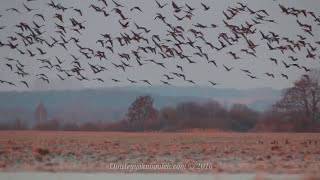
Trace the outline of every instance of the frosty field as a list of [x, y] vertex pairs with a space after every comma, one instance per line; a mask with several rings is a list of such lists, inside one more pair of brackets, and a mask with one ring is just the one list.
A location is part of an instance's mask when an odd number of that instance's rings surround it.
[[[99, 132], [55, 132], [33, 131], [0, 131], [0, 171], [5, 172], [25, 172], [29, 171], [62, 172], [81, 172], [138, 173], [183, 173], [187, 172], [196, 173], [250, 173], [293, 174], [315, 173], [320, 171], [320, 134], [311, 134], [299, 133], [293, 134], [279, 133], [121, 133]], [[176, 169], [157, 169], [129, 168], [115, 168], [115, 165], [125, 165], [138, 166], [142, 164], [147, 165], [167, 164], [171, 166], [181, 165]]]

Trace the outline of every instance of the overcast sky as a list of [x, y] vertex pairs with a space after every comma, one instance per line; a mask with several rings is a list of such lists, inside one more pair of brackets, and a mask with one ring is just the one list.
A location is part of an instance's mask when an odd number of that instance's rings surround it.
[[[195, 44], [202, 47], [202, 51], [208, 54], [210, 60], [215, 60], [218, 67], [208, 63], [206, 59], [193, 54], [198, 51], [183, 45], [184, 54], [192, 57], [196, 64], [189, 64], [186, 59], [174, 58], [163, 59], [160, 54], [145, 53], [141, 51], [142, 62], [147, 59], [153, 59], [158, 62], [164, 62], [166, 69], [151, 63], [139, 67], [131, 50], [137, 50], [138, 46], [149, 46], [144, 42], [139, 43], [133, 42], [127, 46], [121, 47], [118, 42], [114, 39], [114, 54], [99, 45], [95, 42], [102, 38], [100, 34], [110, 34], [114, 38], [125, 32], [132, 35], [131, 30], [142, 33], [141, 35], [149, 39], [150, 46], [154, 46], [151, 40], [152, 35], [160, 35], [160, 39], [174, 39], [166, 36], [168, 28], [159, 20], [154, 20], [157, 12], [165, 16], [168, 23], [185, 28], [184, 36], [194, 40], [194, 36], [186, 30], [193, 28], [203, 32], [206, 40], [219, 47], [218, 37], [220, 33], [225, 32], [232, 36], [231, 32], [223, 25], [224, 14], [221, 12], [229, 7], [240, 7], [235, 0], [202, 0], [198, 1], [192, 0], [175, 0], [177, 6], [185, 6], [184, 2], [195, 8], [194, 15], [191, 21], [186, 19], [179, 22], [173, 15], [172, 1], [158, 0], [162, 4], [169, 3], [165, 8], [159, 9], [154, 0], [116, 0], [126, 7], [122, 9], [124, 15], [131, 18], [127, 29], [123, 29], [117, 21], [121, 18], [112, 10], [116, 5], [111, 1], [107, 0], [109, 6], [104, 9], [111, 15], [105, 18], [103, 14], [95, 12], [93, 8], [89, 8], [90, 3], [103, 8], [104, 4], [100, 1], [89, 0], [73, 1], [53, 1], [57, 4], [61, 2], [61, 6], [78, 8], [82, 10], [83, 16], [72, 10], [68, 10], [64, 12], [56, 10], [48, 6], [49, 0], [39, 0], [31, 2], [26, 2], [19, 0], [2, 0], [0, 8], [0, 27], [5, 26], [0, 32], [0, 41], [5, 44], [9, 42], [8, 36], [18, 37], [14, 32], [22, 31], [14, 25], [24, 22], [34, 28], [33, 21], [40, 25], [46, 25], [40, 29], [45, 32], [41, 37], [51, 42], [50, 36], [61, 41], [60, 35], [56, 33], [55, 23], [62, 24], [59, 20], [52, 18], [56, 12], [63, 15], [64, 26], [68, 27], [65, 39], [76, 36], [80, 41], [80, 45], [105, 52], [108, 60], [100, 60], [96, 57], [89, 60], [79, 53], [78, 48], [72, 41], [67, 44], [68, 51], [57, 45], [51, 48], [44, 44], [37, 44], [26, 47], [20, 39], [12, 43], [19, 44], [18, 48], [23, 51], [29, 50], [37, 55], [33, 58], [6, 47], [0, 47], [0, 80], [14, 82], [17, 86], [9, 86], [5, 83], [0, 84], [0, 91], [25, 90], [74, 89], [106, 87], [126, 86], [131, 85], [127, 78], [137, 81], [147, 79], [154, 85], [161, 85], [160, 80], [168, 81], [162, 74], [167, 74], [176, 79], [169, 81], [172, 85], [183, 86], [190, 86], [191, 84], [171, 74], [171, 72], [179, 72], [175, 65], [183, 66], [186, 79], [192, 80], [199, 86], [210, 86], [209, 80], [219, 83], [218, 88], [234, 88], [243, 89], [265, 87], [280, 89], [291, 86], [291, 84], [306, 72], [294, 67], [286, 69], [281, 61], [289, 63], [297, 63], [308, 68], [320, 68], [320, 62], [318, 50], [313, 53], [317, 54], [316, 60], [306, 58], [307, 53], [306, 49], [296, 53], [287, 51], [283, 54], [279, 51], [269, 51], [266, 41], [261, 40], [260, 30], [266, 33], [272, 31], [279, 34], [280, 38], [287, 37], [295, 41], [299, 39], [296, 35], [302, 35], [307, 38], [306, 42], [310, 42], [313, 47], [320, 48], [314, 41], [320, 41], [320, 34], [319, 27], [310, 15], [306, 18], [299, 15], [300, 22], [312, 25], [314, 37], [307, 34], [300, 28], [296, 21], [296, 17], [283, 14], [279, 7], [279, 3], [287, 7], [293, 7], [315, 12], [316, 16], [320, 17], [320, 0], [293, 0], [287, 1], [255, 0], [241, 1], [253, 10], [265, 9], [271, 15], [265, 19], [273, 19], [277, 23], [264, 23], [256, 26], [258, 33], [248, 36], [250, 40], [259, 45], [256, 49], [257, 58], [239, 51], [247, 46], [244, 39], [220, 51], [213, 50], [198, 38]], [[79, 57], [79, 61], [85, 70], [83, 75], [92, 80], [87, 82], [80, 81], [73, 77], [61, 81], [56, 74], [66, 77], [64, 73], [60, 73], [56, 70], [39, 69], [43, 64], [36, 58], [50, 58], [51, 63], [56, 64], [55, 56], [64, 61], [61, 66], [66, 69], [73, 68], [72, 59], [69, 53]], [[111, 63], [122, 64], [117, 53], [128, 53], [131, 57], [130, 61], [122, 60], [135, 67], [126, 69], [126, 73], [115, 67]], [[242, 12], [228, 23], [236, 25], [243, 24], [247, 21], [251, 23], [254, 16], [246, 12]], [[23, 78], [15, 73], [16, 69], [16, 62], [7, 61], [5, 57], [17, 59], [25, 65], [24, 70], [32, 75]], [[75, 32], [71, 32], [68, 28], [72, 26], [68, 18], [74, 18], [86, 27], [81, 36]], [[104, 66], [109, 70], [94, 75], [87, 62]], [[192, 25], [198, 23], [209, 26], [213, 23], [220, 27], [216, 28], [199, 29]], [[38, 79], [36, 74], [45, 73], [49, 78], [50, 84]], [[147, 34], [142, 31], [137, 30], [133, 22], [152, 30]], [[248, 69], [259, 79], [252, 79], [239, 69]], [[241, 59], [235, 60], [226, 52], [235, 52]], [[39, 12], [45, 16], [46, 22], [33, 15]], [[210, 7], [209, 11], [203, 11], [200, 1]], [[28, 13], [23, 6], [24, 2], [29, 8], [38, 9]], [[41, 56], [36, 48], [37, 46], [48, 53]], [[296, 62], [292, 62], [287, 56], [293, 56], [300, 59]], [[231, 72], [227, 72], [222, 66], [235, 67]], [[13, 7], [18, 9], [21, 14], [6, 10]], [[263, 73], [272, 73], [277, 77], [274, 79], [270, 78]], [[143, 13], [136, 10], [130, 11], [133, 6], [139, 6]], [[279, 62], [278, 66], [268, 58], [276, 58]], [[281, 77], [281, 73], [289, 75], [289, 81]], [[20, 81], [27, 81], [30, 87], [26, 88]], [[95, 78], [102, 78], [105, 82], [103, 83], [93, 80]], [[13, 67], [13, 72], [5, 65], [10, 63]], [[120, 83], [112, 82], [112, 78], [119, 79]], [[141, 81], [136, 86], [146, 86]], [[182, 17], [185, 13], [178, 13], [177, 16]]]

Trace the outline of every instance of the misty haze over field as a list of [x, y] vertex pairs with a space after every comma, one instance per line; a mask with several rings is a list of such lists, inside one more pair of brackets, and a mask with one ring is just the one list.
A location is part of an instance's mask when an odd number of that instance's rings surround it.
[[182, 102], [189, 102], [189, 101], [201, 103], [211, 100], [215, 100], [228, 107], [235, 103], [244, 104], [255, 110], [261, 111], [265, 110], [280, 97], [281, 93], [279, 90], [274, 90], [270, 88], [253, 89], [249, 90], [223, 89], [182, 87], [168, 87], [160, 86], [147, 88], [140, 87], [120, 88], [98, 89], [92, 89], [73, 91], [46, 91], [24, 92], [0, 92], [0, 99], [2, 99], [2, 103], [0, 103], [0, 122], [13, 122], [18, 116], [23, 122], [30, 123], [34, 122], [34, 111], [39, 104], [43, 103], [48, 112], [48, 119], [55, 118], [60, 118], [71, 121], [82, 122], [93, 120], [99, 120], [103, 121], [114, 120], [121, 120], [124, 116], [130, 104], [139, 96], [146, 94], [150, 94], [155, 100], [155, 107], [159, 109], [168, 106], [174, 106]]

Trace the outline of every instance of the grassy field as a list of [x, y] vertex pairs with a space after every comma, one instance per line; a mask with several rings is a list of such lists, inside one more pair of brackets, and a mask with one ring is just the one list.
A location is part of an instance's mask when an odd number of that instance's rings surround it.
[[[6, 172], [19, 171], [43, 171], [64, 172], [68, 171], [77, 172], [145, 172], [168, 173], [190, 172], [199, 173], [209, 172], [230, 173], [255, 173], [262, 172], [275, 174], [279, 173], [292, 174], [313, 173], [320, 172], [320, 134], [288, 133], [122, 133], [100, 132], [55, 132], [33, 131], [0, 131], [0, 171]], [[165, 168], [142, 168], [141, 164], [148, 165], [170, 165]]]

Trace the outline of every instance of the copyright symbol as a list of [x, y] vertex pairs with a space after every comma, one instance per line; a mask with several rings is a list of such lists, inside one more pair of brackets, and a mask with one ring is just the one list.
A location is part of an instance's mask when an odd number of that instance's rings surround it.
[[195, 168], [193, 163], [188, 163], [187, 166], [188, 169], [194, 169]]

